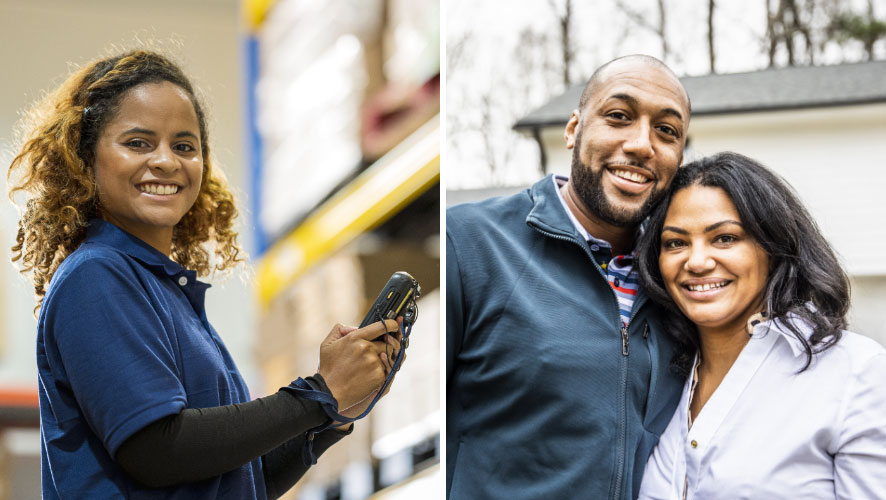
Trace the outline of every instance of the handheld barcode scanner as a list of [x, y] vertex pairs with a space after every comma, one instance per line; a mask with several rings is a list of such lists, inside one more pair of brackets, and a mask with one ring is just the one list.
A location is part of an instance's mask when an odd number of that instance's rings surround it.
[[382, 290], [360, 324], [360, 329], [375, 322], [389, 319], [393, 319], [403, 315], [403, 338], [401, 342], [402, 348], [408, 347], [408, 332], [417, 318], [417, 309], [416, 300], [421, 294], [420, 286], [416, 279], [406, 272], [400, 271], [394, 273]]
[[[319, 402], [330, 420], [306, 432], [306, 444], [302, 451], [303, 460], [306, 465], [316, 464], [317, 458], [313, 450], [313, 441], [316, 434], [328, 428], [335, 423], [353, 422], [366, 416], [385, 392], [402, 363], [409, 340], [411, 329], [417, 318], [417, 306], [416, 301], [421, 292], [417, 280], [407, 273], [400, 271], [393, 274], [360, 324], [360, 329], [375, 322], [403, 316], [403, 322], [401, 330], [402, 336], [400, 342], [401, 348], [392, 361], [392, 369], [368, 406], [361, 414], [355, 417], [345, 417], [339, 413], [338, 403], [331, 394], [314, 388], [301, 377], [285, 388], [304, 398]], [[384, 334], [376, 339], [384, 339]]]

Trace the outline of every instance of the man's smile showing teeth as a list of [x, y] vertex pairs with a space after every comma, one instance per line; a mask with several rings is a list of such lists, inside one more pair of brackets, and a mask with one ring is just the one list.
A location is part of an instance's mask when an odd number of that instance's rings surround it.
[[137, 185], [137, 188], [144, 193], [162, 195], [167, 195], [176, 194], [180, 189], [178, 185], [149, 183], [147, 184], [141, 184]]
[[689, 285], [684, 285], [688, 290], [698, 292], [708, 291], [714, 289], [718, 289], [727, 286], [731, 281], [723, 281], [716, 283], [695, 284]]
[[635, 172], [623, 170], [611, 169], [610, 170], [611, 173], [616, 176], [633, 182], [640, 183], [646, 183], [651, 180], [641, 174]]

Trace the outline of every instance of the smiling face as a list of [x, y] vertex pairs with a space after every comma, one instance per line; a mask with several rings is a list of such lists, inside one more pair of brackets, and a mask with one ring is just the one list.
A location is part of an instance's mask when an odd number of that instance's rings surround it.
[[134, 235], [166, 254], [170, 252], [173, 228], [193, 205], [200, 191], [203, 166], [198, 118], [186, 91], [169, 82], [141, 84], [128, 91], [121, 100], [118, 111], [102, 130], [96, 143], [94, 171], [99, 193], [100, 211], [102, 218]]
[[763, 308], [761, 303], [768, 276], [769, 259], [764, 250], [743, 229], [738, 212], [729, 196], [721, 188], [692, 185], [675, 193], [668, 208], [662, 230], [659, 265], [665, 288], [683, 313], [699, 327], [699, 331], [711, 330], [733, 332], [744, 331], [748, 318]]
[[610, 225], [622, 227], [635, 225], [642, 221], [667, 188], [681, 162], [689, 117], [689, 105], [685, 92], [677, 79], [662, 68], [635, 59], [613, 62], [594, 86], [594, 90], [583, 110], [574, 112], [566, 128], [567, 148], [574, 148], [570, 182], [591, 215]]

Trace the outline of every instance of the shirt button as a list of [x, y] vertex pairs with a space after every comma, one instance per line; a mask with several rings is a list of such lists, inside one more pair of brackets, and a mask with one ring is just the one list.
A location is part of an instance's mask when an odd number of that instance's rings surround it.
[[591, 250], [594, 251], [599, 251], [600, 249], [600, 247], [598, 245], [594, 244], [592, 245], [591, 246]]
[[619, 287], [620, 285], [620, 280], [617, 278], [615, 278], [614, 281], [614, 286]]
[[178, 283], [180, 286], [184, 286], [187, 285], [188, 281], [187, 277], [183, 276], [182, 276], [178, 279]]
[[691, 447], [693, 448], [697, 448], [698, 444], [696, 440], [692, 440], [690, 443]]

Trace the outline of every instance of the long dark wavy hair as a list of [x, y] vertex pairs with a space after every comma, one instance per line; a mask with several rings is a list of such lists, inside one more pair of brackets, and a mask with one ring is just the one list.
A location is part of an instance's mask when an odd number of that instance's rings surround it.
[[[662, 228], [670, 202], [676, 192], [693, 185], [719, 188], [725, 191], [735, 206], [744, 230], [764, 249], [769, 259], [769, 274], [762, 300], [770, 319], [779, 320], [804, 346], [806, 361], [800, 372], [808, 368], [815, 354], [824, 351], [838, 342], [845, 327], [850, 295], [850, 287], [848, 277], [815, 222], [786, 181], [754, 160], [736, 153], [724, 152], [687, 164], [679, 169], [667, 195], [650, 216], [637, 248], [640, 274], [647, 293], [668, 311], [665, 320], [667, 332], [677, 341], [678, 349], [672, 363], [681, 373], [688, 373], [695, 354], [699, 351], [699, 338], [696, 326], [684, 316], [667, 292], [659, 268]], [[813, 333], [808, 339], [788, 316], [804, 320], [812, 325]]]

